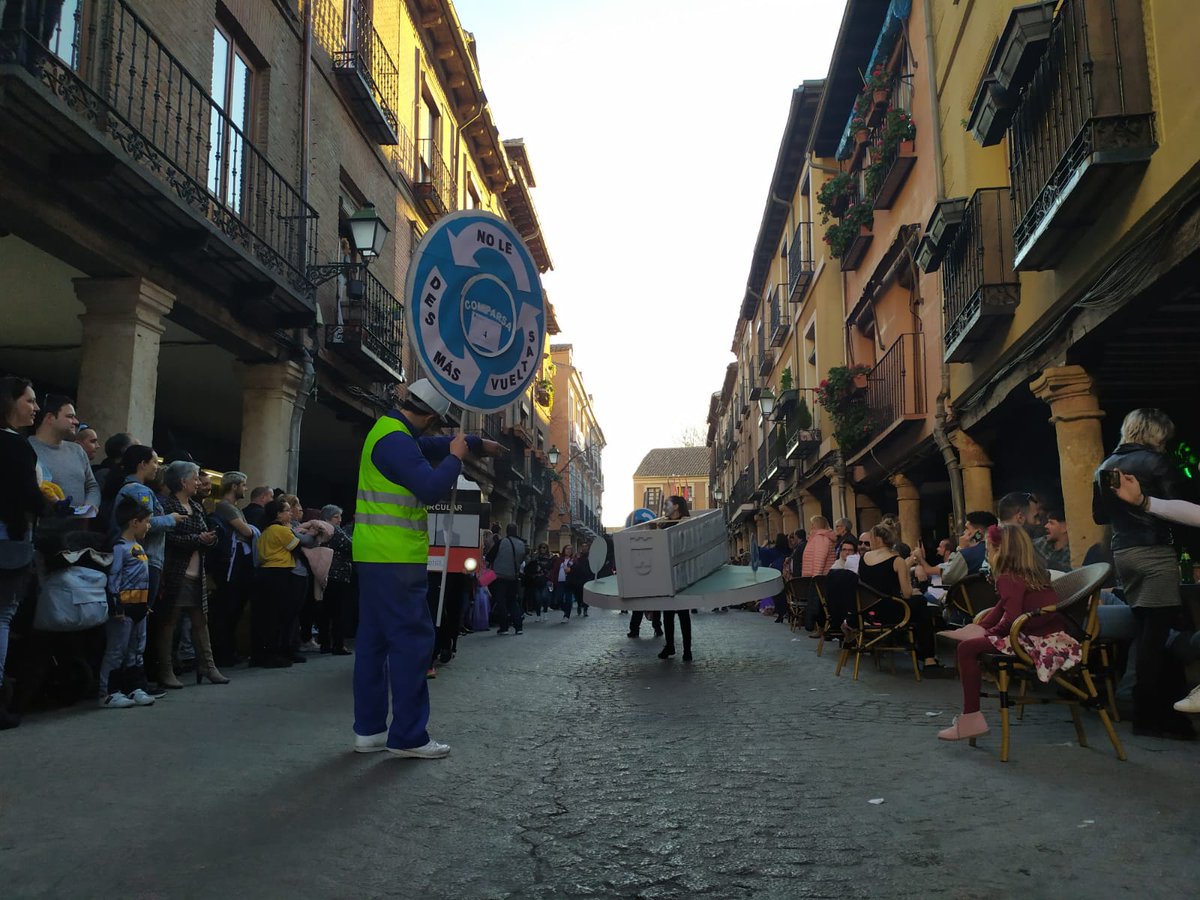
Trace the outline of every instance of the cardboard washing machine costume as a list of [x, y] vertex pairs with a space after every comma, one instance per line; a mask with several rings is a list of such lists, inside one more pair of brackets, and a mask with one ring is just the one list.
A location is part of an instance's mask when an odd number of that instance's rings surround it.
[[[358, 571], [360, 618], [356, 639], [354, 677], [355, 751], [368, 752], [385, 749], [405, 757], [436, 758], [448, 755], [449, 747], [431, 740], [427, 731], [430, 710], [426, 671], [434, 646], [434, 628], [427, 602], [428, 535], [426, 506], [444, 498], [457, 482], [466, 453], [495, 456], [503, 452], [499, 444], [474, 437], [425, 434], [450, 423], [450, 403], [427, 379], [413, 383], [395, 408], [378, 419], [367, 438], [361, 454], [352, 558]], [[390, 688], [391, 724], [387, 725]]]

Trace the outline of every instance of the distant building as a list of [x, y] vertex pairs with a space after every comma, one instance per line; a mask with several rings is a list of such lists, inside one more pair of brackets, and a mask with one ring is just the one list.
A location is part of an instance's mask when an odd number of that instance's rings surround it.
[[709, 491], [711, 451], [709, 447], [688, 447], [658, 448], [648, 451], [633, 475], [633, 509], [646, 508], [661, 514], [665, 498], [676, 495], [684, 497], [693, 510], [712, 508]]
[[550, 434], [553, 448], [558, 451], [557, 462], [550, 465], [558, 474], [557, 484], [551, 484], [553, 502], [547, 538], [553, 549], [559, 549], [566, 544], [589, 540], [604, 533], [601, 520], [604, 483], [601, 466], [601, 456], [606, 443], [592, 405], [592, 398], [585, 388], [582, 373], [574, 364], [572, 344], [554, 344], [549, 347], [554, 369], [551, 385], [552, 411], [550, 417]]

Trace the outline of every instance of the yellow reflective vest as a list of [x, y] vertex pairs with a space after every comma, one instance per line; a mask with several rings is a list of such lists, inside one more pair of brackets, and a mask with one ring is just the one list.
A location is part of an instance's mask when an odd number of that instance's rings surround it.
[[411, 437], [411, 432], [405, 424], [394, 417], [386, 415], [377, 420], [366, 440], [361, 454], [352, 550], [352, 557], [355, 562], [382, 563], [411, 563], [426, 564], [428, 560], [427, 512], [425, 507], [409, 489], [386, 478], [373, 463], [372, 454], [379, 441], [399, 431]]

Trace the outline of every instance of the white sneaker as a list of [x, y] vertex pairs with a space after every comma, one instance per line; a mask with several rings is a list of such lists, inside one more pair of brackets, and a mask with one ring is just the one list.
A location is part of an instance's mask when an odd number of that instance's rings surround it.
[[321, 648], [319, 644], [314, 640], [311, 639], [298, 647], [298, 651], [306, 653], [319, 653]]
[[129, 708], [136, 705], [135, 701], [121, 692], [115, 692], [100, 699], [100, 707], [108, 709], [116, 709]]
[[1174, 704], [1173, 707], [1176, 711], [1187, 713], [1200, 714], [1200, 686], [1198, 686], [1190, 692], [1188, 696]]
[[424, 745], [419, 747], [403, 749], [387, 748], [388, 752], [396, 756], [413, 758], [430, 759], [436, 759], [448, 756], [450, 749], [449, 745], [440, 743], [431, 739]]
[[355, 734], [354, 751], [360, 753], [365, 753], [381, 751], [386, 748], [387, 731], [376, 734], [366, 736]]
[[151, 696], [141, 688], [137, 688], [127, 696], [138, 706], [148, 706], [154, 704], [155, 698]]

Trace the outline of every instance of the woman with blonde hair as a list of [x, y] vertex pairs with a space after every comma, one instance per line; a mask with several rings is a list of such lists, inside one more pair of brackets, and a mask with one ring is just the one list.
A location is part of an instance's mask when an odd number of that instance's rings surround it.
[[[923, 595], [915, 591], [908, 563], [895, 551], [896, 533], [888, 524], [881, 522], [869, 530], [871, 548], [863, 553], [858, 564], [858, 581], [871, 588], [885, 598], [876, 608], [881, 624], [892, 624], [901, 621], [907, 608], [915, 639], [915, 651], [922, 659], [925, 673], [933, 674], [943, 669], [936, 657], [934, 634], [928, 611], [928, 605]], [[848, 638], [854, 630], [843, 626]]]
[[1093, 486], [1093, 520], [1112, 527], [1111, 545], [1115, 566], [1136, 621], [1133, 731], [1136, 735], [1190, 739], [1196, 735], [1186, 717], [1172, 708], [1172, 701], [1187, 692], [1181, 667], [1172, 661], [1166, 647], [1170, 631], [1181, 613], [1178, 556], [1170, 523], [1137, 506], [1125, 503], [1114, 493], [1122, 474], [1135, 477], [1144, 495], [1171, 501], [1180, 498], [1180, 480], [1167, 450], [1176, 430], [1172, 421], [1162, 409], [1142, 408], [1130, 412], [1122, 422], [1120, 444], [1096, 471]]
[[[1022, 614], [1056, 604], [1059, 600], [1051, 587], [1051, 578], [1021, 524], [991, 525], [987, 532], [987, 556], [999, 601], [978, 624], [968, 625], [948, 635], [962, 640], [957, 649], [958, 668], [963, 689], [963, 710], [950, 727], [938, 732], [938, 739], [949, 741], [968, 739], [986, 734], [989, 729], [980, 709], [981, 672], [980, 657], [987, 654], [1010, 653], [1008, 642], [1012, 624]], [[1025, 627], [1022, 634], [1036, 638], [1049, 638], [1049, 650], [1059, 657], [1059, 666], [1074, 664], [1068, 661], [1072, 655], [1078, 660], [1079, 645], [1066, 633], [1071, 624], [1062, 614], [1054, 613], [1039, 618]]]

